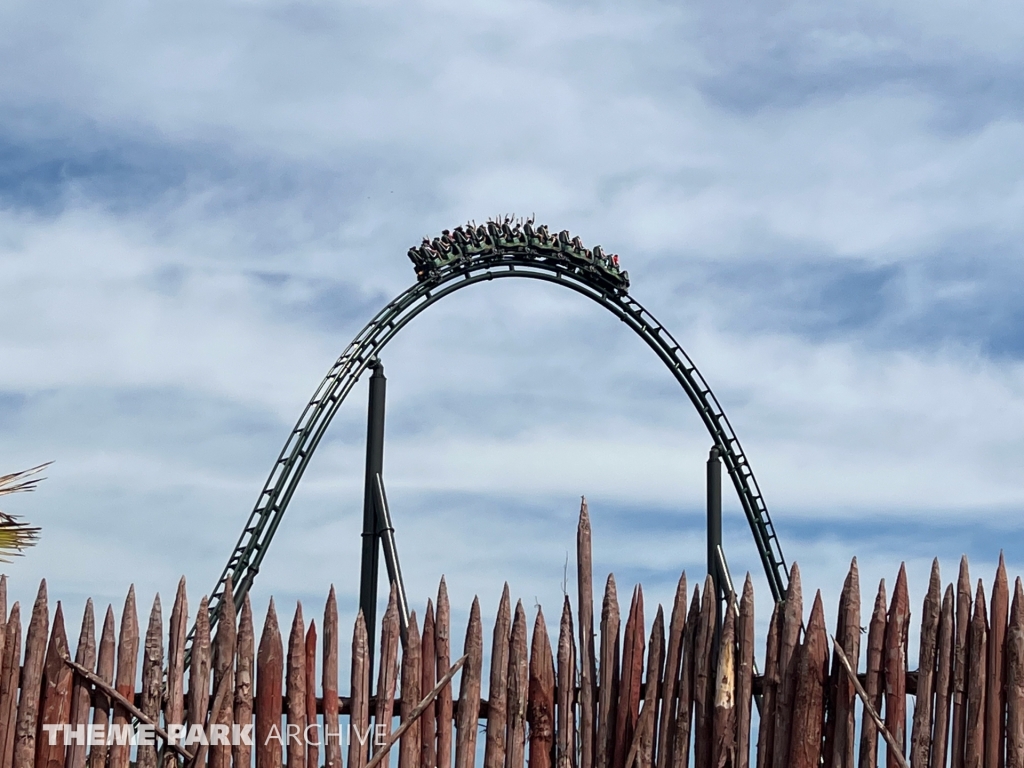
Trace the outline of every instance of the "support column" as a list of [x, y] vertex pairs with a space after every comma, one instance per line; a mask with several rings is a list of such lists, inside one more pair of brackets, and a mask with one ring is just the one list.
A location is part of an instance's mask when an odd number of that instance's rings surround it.
[[717, 625], [719, 633], [722, 626], [725, 594], [724, 575], [719, 561], [718, 550], [722, 543], [722, 501], [721, 478], [721, 461], [718, 446], [711, 448], [707, 465], [707, 568], [713, 582], [718, 609], [717, 614]]
[[378, 580], [380, 545], [380, 530], [375, 500], [376, 477], [382, 476], [383, 468], [384, 430], [386, 383], [383, 365], [378, 359], [369, 364], [373, 372], [369, 382], [368, 420], [366, 450], [366, 466], [364, 482], [364, 498], [360, 587], [360, 605], [365, 619], [368, 639], [368, 661], [370, 666], [372, 687], [375, 641]]

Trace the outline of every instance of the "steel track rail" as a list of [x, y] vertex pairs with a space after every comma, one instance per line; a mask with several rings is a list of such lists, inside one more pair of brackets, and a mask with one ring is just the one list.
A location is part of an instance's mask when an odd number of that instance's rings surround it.
[[682, 386], [721, 453], [751, 529], [775, 601], [783, 599], [788, 582], [788, 573], [781, 547], [758, 484], [733, 429], [712, 390], [687, 354], [658, 320], [628, 293], [616, 289], [596, 276], [572, 264], [526, 248], [503, 250], [448, 265], [428, 280], [412, 286], [380, 310], [354, 338], [326, 375], [289, 435], [254, 508], [211, 595], [209, 605], [211, 627], [216, 624], [228, 576], [232, 578], [236, 608], [250, 588], [305, 469], [334, 416], [366, 368], [394, 336], [425, 309], [458, 290], [481, 282], [506, 278], [535, 279], [561, 285], [587, 297], [613, 313], [647, 343]]

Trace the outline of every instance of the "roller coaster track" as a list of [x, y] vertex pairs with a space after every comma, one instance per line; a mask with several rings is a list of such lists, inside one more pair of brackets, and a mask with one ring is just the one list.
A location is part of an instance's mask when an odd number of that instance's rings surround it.
[[458, 290], [478, 283], [505, 278], [529, 278], [565, 286], [593, 300], [614, 314], [649, 345], [681, 385], [710, 433], [732, 480], [751, 529], [774, 599], [783, 600], [789, 574], [769, 512], [744, 452], [717, 398], [688, 355], [655, 317], [625, 291], [616, 288], [580, 266], [555, 259], [528, 247], [495, 249], [492, 253], [452, 262], [399, 295], [370, 320], [338, 358], [306, 406], [286, 442], [209, 600], [211, 626], [216, 623], [229, 574], [233, 580], [235, 605], [239, 608], [258, 571], [310, 459], [338, 410], [366, 368], [398, 332], [425, 309]]

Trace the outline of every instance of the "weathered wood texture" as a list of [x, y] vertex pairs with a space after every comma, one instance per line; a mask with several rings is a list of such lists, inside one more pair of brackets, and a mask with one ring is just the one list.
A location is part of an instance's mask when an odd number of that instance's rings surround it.
[[595, 735], [596, 744], [595, 755], [595, 768], [611, 768], [611, 762], [614, 749], [614, 726], [618, 699], [619, 683], [619, 641], [620, 619], [616, 587], [614, 576], [609, 574], [606, 585], [602, 606], [602, 615], [600, 627], [600, 651], [598, 705]]
[[500, 768], [504, 765], [506, 745], [508, 666], [509, 650], [509, 636], [512, 622], [509, 587], [506, 581], [503, 590], [492, 636], [491, 663], [489, 683], [486, 740], [484, 759], [484, 768]]
[[[575, 747], [576, 717], [575, 713], [576, 671], [575, 645], [573, 631], [572, 610], [568, 595], [565, 595], [563, 603], [556, 657], [556, 718], [555, 762], [556, 768], [573, 768], [576, 763]], [[496, 695], [493, 688], [489, 698], [488, 715], [488, 723], [490, 723], [490, 714]]]
[[941, 580], [938, 559], [933, 560], [928, 590], [923, 604], [919, 651], [917, 684], [909, 760], [912, 768], [927, 768], [932, 744], [932, 718], [935, 692], [934, 683], [937, 652], [939, 622], [941, 610]]
[[[826, 731], [825, 764], [828, 768], [854, 768], [856, 715], [854, 687], [848, 676], [842, 673], [834, 655], [830, 680], [828, 722]], [[855, 668], [859, 665], [861, 634], [861, 601], [857, 558], [853, 558], [840, 596], [835, 635], [851, 665]]]
[[[435, 621], [435, 662], [436, 678], [441, 679], [450, 670], [450, 604], [445, 580], [442, 575], [439, 586], [437, 598], [437, 609]], [[450, 768], [452, 757], [453, 696], [451, 687], [446, 687], [440, 694], [436, 703], [436, 756], [438, 768]]]
[[802, 588], [799, 567], [795, 562], [791, 567], [790, 582], [783, 608], [779, 631], [779, 685], [775, 710], [774, 743], [772, 764], [773, 768], [787, 768], [789, 755], [793, 705], [796, 683], [796, 651], [799, 645], [802, 622]]
[[364, 614], [360, 608], [356, 618], [351, 648], [350, 708], [348, 768], [364, 768], [368, 758], [370, 723], [369, 711], [371, 670], [369, 660], [369, 643]]
[[[256, 658], [255, 733], [256, 768], [282, 768], [282, 746], [280, 735], [282, 704], [282, 686], [284, 675], [284, 650], [274, 603], [271, 598]], [[271, 739], [275, 729], [279, 738]]]
[[736, 768], [748, 768], [749, 762], [752, 694], [753, 686], [755, 629], [754, 624], [754, 595], [751, 577], [747, 572], [739, 605], [736, 626], [737, 655], [736, 678]]
[[[597, 694], [597, 665], [594, 646], [592, 552], [592, 530], [586, 500], [582, 498], [577, 531], [577, 578], [579, 633], [579, 665], [580, 669], [579, 716], [580, 768], [594, 768], [595, 711]], [[657, 768], [665, 768], [663, 763]], [[685, 594], [685, 581], [682, 588]]]
[[[672, 746], [675, 737], [680, 675], [683, 657], [687, 602], [687, 582], [685, 572], [678, 581], [670, 620], [661, 696], [657, 742], [656, 768], [668, 768], [672, 755]], [[580, 768], [592, 768], [582, 764]]]
[[[209, 717], [211, 726], [218, 726], [218, 731], [223, 734], [229, 734], [234, 721], [234, 681], [237, 638], [236, 611], [234, 601], [232, 580], [229, 578], [226, 584], [223, 598], [220, 602], [216, 637], [213, 643], [212, 657], [213, 689], [216, 708], [211, 704]], [[232, 747], [228, 738], [226, 743], [210, 744], [209, 763], [210, 768], [230, 768], [232, 757]]]
[[330, 589], [324, 612], [322, 649], [323, 661], [321, 682], [323, 723], [322, 739], [325, 757], [324, 768], [341, 768], [343, 743], [339, 713], [338, 688], [339, 683], [338, 654], [339, 645], [337, 600], [333, 584]]
[[965, 759], [967, 675], [969, 631], [972, 611], [971, 585], [967, 557], [961, 557], [957, 586], [952, 691], [951, 732], [951, 743], [950, 764], [951, 768], [963, 768]]
[[[460, 680], [459, 705], [456, 714], [455, 768], [474, 768], [479, 717], [479, 705], [481, 689], [482, 659], [483, 640], [479, 600], [474, 598], [465, 637], [463, 653], [467, 658]], [[550, 662], [550, 647], [548, 647], [548, 659]], [[532, 670], [530, 690], [532, 694]]]
[[792, 768], [817, 768], [821, 757], [825, 702], [825, 684], [828, 674], [828, 645], [820, 590], [815, 597], [803, 641], [795, 653], [793, 711], [788, 765]]
[[[257, 651], [252, 607], [246, 596], [236, 621], [232, 599], [221, 600], [216, 635], [211, 639], [207, 599], [200, 601], [187, 669], [184, 643], [189, 620], [184, 580], [180, 581], [165, 637], [159, 597], [152, 604], [144, 637], [140, 637], [134, 590], [130, 588], [118, 623], [108, 607], [98, 644], [91, 602], [87, 602], [72, 663], [61, 602], [55, 603], [51, 628], [45, 583], [40, 586], [24, 636], [17, 602], [6, 617], [6, 579], [0, 585], [0, 768], [120, 768], [169, 766], [172, 750], [192, 768], [313, 768], [360, 768], [397, 761], [397, 768], [473, 768], [479, 755], [488, 768], [583, 768], [584, 691], [591, 690], [590, 755], [594, 768], [768, 768], [775, 767], [878, 768], [879, 740], [885, 740], [886, 766], [994, 768], [1024, 768], [1024, 585], [1015, 579], [1012, 594], [1003, 560], [996, 568], [989, 601], [981, 580], [972, 598], [966, 559], [956, 584], [943, 585], [938, 564], [934, 562], [921, 609], [919, 645], [909, 654], [910, 594], [906, 568], [900, 567], [891, 596], [880, 583], [862, 654], [859, 574], [854, 560], [843, 584], [831, 649], [820, 592], [804, 617], [799, 568], [794, 564], [788, 600], [772, 607], [762, 676], [755, 674], [754, 590], [749, 575], [741, 593], [720, 604], [708, 579], [688, 605], [685, 574], [675, 588], [670, 618], [660, 604], [649, 627], [645, 623], [644, 590], [635, 586], [622, 632], [614, 577], [606, 581], [599, 632], [574, 628], [582, 612], [564, 595], [555, 645], [539, 605], [531, 633], [521, 600], [513, 604], [506, 584], [489, 633], [490, 665], [484, 679], [484, 620], [474, 599], [465, 632], [464, 658], [451, 667], [451, 611], [443, 579], [436, 604], [427, 601], [422, 630], [411, 612], [404, 648], [400, 640], [397, 594], [393, 589], [380, 625], [381, 651], [376, 696], [372, 696], [367, 627], [357, 613], [349, 647], [338, 634], [338, 601], [332, 588], [325, 604], [321, 637], [297, 605], [285, 646], [273, 601], [269, 602]], [[121, 739], [132, 733], [133, 720], [156, 725], [157, 741], [136, 746]], [[589, 545], [589, 522], [583, 508], [578, 541], [582, 560]], [[77, 737], [96, 728], [106, 737], [87, 744]], [[841, 660], [863, 665], [859, 681]], [[908, 696], [914, 696], [912, 726], [907, 734]], [[875, 721], [855, 695], [885, 717]], [[907, 670], [908, 654], [917, 659], [917, 669]], [[350, 672], [343, 696], [338, 681]], [[591, 579], [587, 563], [579, 578]], [[759, 695], [760, 719], [752, 714]]]
[[[409, 620], [405, 650], [402, 660], [401, 677], [401, 696], [400, 715], [402, 722], [408, 721], [411, 713], [419, 703], [422, 695], [421, 688], [422, 679], [421, 660], [421, 638], [415, 612], [412, 612]], [[401, 737], [399, 756], [399, 768], [418, 768], [421, 748], [420, 730], [421, 720], [415, 720]]]
[[517, 601], [510, 637], [507, 677], [507, 711], [506, 748], [504, 768], [523, 768], [525, 757], [525, 740], [529, 682], [529, 675], [527, 641], [527, 618], [521, 601]]
[[529, 741], [528, 758], [530, 768], [551, 768], [551, 758], [554, 742], [555, 714], [555, 672], [550, 643], [542, 610], [538, 608], [530, 651], [529, 674], [529, 688], [527, 708], [527, 721], [529, 725]]
[[[901, 563], [887, 617], [884, 644], [885, 724], [900, 749], [905, 752], [906, 742], [906, 681], [910, 611], [908, 588], [905, 565]], [[886, 768], [899, 768], [899, 762], [892, 747], [886, 744]]]
[[[235, 689], [233, 701], [234, 713], [234, 721], [241, 727], [252, 724], [254, 711], [255, 677], [255, 634], [250, 597], [246, 594], [239, 617], [236, 639]], [[233, 765], [239, 768], [247, 768], [251, 767], [252, 745], [239, 738], [233, 746]]]

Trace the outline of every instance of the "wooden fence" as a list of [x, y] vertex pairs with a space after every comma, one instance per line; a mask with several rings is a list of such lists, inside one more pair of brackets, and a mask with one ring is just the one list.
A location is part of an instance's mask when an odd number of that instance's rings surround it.
[[[483, 768], [588, 768], [749, 768], [876, 767], [880, 733], [855, 693], [855, 678], [897, 748], [882, 744], [887, 768], [908, 764], [917, 767], [1023, 768], [1024, 761], [1024, 592], [1017, 578], [1011, 603], [1002, 559], [988, 601], [981, 581], [973, 597], [965, 558], [956, 584], [943, 587], [936, 562], [922, 610], [917, 671], [908, 673], [909, 603], [905, 570], [901, 566], [890, 601], [883, 581], [877, 592], [862, 653], [860, 591], [855, 560], [840, 596], [835, 638], [855, 670], [863, 658], [860, 677], [845, 674], [828, 636], [819, 592], [805, 624], [799, 569], [793, 565], [789, 597], [773, 609], [761, 677], [754, 672], [754, 603], [749, 575], [740, 596], [731, 597], [719, 631], [711, 581], [689, 594], [684, 573], [667, 618], [660, 605], [647, 632], [643, 591], [635, 587], [623, 625], [613, 576], [607, 578], [599, 619], [593, 616], [590, 525], [584, 505], [578, 531], [578, 611], [574, 614], [566, 596], [554, 647], [539, 607], [531, 630], [521, 601], [513, 609], [506, 585], [491, 636], [488, 699], [482, 699], [484, 638], [479, 602], [474, 600], [458, 659], [453, 658], [449, 603], [443, 578], [435, 605], [428, 600], [421, 623], [413, 616], [403, 645], [394, 593], [380, 624], [379, 670], [372, 688], [366, 628], [360, 613], [352, 633], [349, 696], [339, 696], [339, 626], [333, 588], [323, 614], [321, 638], [298, 606], [285, 644], [272, 600], [257, 643], [248, 597], [238, 613], [228, 599], [212, 639], [205, 597], [197, 607], [198, 625], [186, 673], [185, 641], [189, 611], [183, 578], [171, 610], [166, 650], [160, 599], [154, 601], [144, 636], [140, 634], [134, 589], [128, 592], [116, 640], [114, 612], [107, 607], [97, 645], [92, 602], [88, 601], [73, 662], [58, 601], [50, 627], [45, 581], [41, 586], [23, 639], [20, 606], [6, 610], [6, 577], [0, 583], [0, 768], [148, 768], [185, 762], [201, 768], [316, 768], [372, 768], [395, 757], [399, 768], [472, 768], [482, 754]], [[917, 695], [908, 723], [907, 695]], [[446, 680], [458, 680], [458, 700]], [[134, 746], [122, 737], [137, 733]]]

